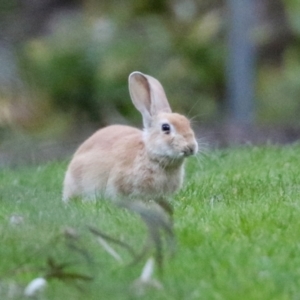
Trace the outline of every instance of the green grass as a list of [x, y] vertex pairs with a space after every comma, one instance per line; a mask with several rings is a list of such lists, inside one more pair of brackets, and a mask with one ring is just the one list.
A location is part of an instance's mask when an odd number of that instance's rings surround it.
[[[223, 150], [212, 150], [203, 155], [199, 162], [195, 157], [187, 162], [187, 174], [184, 188], [173, 198], [175, 212], [174, 220], [177, 239], [177, 249], [175, 257], [165, 260], [163, 277], [155, 272], [155, 276], [164, 285], [164, 290], [149, 290], [142, 299], [254, 299], [299, 299], [300, 273], [300, 145], [284, 146], [245, 147]], [[35, 167], [26, 167], [13, 170], [1, 170], [0, 178], [0, 299], [22, 299], [22, 290], [33, 278], [44, 276], [49, 256], [57, 263], [68, 263], [65, 272], [92, 276], [94, 280], [86, 282], [78, 280], [63, 281], [56, 279], [50, 280], [46, 289], [37, 299], [131, 299], [135, 297], [130, 288], [133, 281], [140, 275], [142, 263], [129, 267], [130, 258], [123, 248], [114, 247], [124, 259], [124, 263], [116, 262], [97, 242], [95, 236], [88, 231], [87, 226], [91, 225], [140, 249], [145, 236], [145, 230], [139, 218], [106, 202], [88, 203], [75, 202], [65, 207], [61, 201], [61, 184], [67, 163], [53, 163]], [[21, 224], [11, 224], [11, 215], [22, 216]], [[77, 233], [77, 237], [71, 238], [64, 234], [69, 227]]]

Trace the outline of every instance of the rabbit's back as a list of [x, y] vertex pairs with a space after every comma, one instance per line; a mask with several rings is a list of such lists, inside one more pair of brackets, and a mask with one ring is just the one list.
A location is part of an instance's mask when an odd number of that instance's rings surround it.
[[118, 148], [121, 140], [123, 145], [123, 139], [133, 141], [132, 136], [136, 140], [140, 141], [142, 138], [142, 131], [136, 128], [130, 126], [118, 125], [112, 125], [107, 127], [106, 127], [97, 131], [90, 137], [79, 147], [74, 156], [93, 152], [104, 151], [112, 151], [114, 152], [119, 150]]

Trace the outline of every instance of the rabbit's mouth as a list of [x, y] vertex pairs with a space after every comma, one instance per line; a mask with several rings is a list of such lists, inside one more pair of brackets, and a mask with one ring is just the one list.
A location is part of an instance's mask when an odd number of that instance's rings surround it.
[[197, 147], [194, 145], [189, 145], [187, 146], [182, 150], [181, 155], [184, 157], [188, 157], [196, 154], [197, 150]]
[[188, 157], [195, 154], [195, 152], [193, 148], [187, 147], [189, 148], [187, 148], [182, 151], [182, 155], [185, 157]]

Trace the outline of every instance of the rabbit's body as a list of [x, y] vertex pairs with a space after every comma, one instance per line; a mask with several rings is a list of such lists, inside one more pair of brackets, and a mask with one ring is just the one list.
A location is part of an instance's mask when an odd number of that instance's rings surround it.
[[[93, 135], [80, 147], [76, 153], [76, 157], [69, 166], [69, 174], [66, 178], [64, 194], [64, 200], [77, 195], [94, 196], [100, 193], [108, 197], [115, 198], [119, 196], [133, 197], [142, 196], [148, 199], [173, 193], [181, 185], [183, 176], [183, 159], [169, 165], [160, 164], [158, 161], [152, 160], [146, 149], [142, 131], [132, 127], [127, 126], [113, 125], [98, 131]], [[118, 154], [118, 161], [114, 158]]]
[[[150, 111], [144, 109], [144, 105], [136, 102], [141, 92], [139, 85], [137, 93], [135, 86], [141, 82], [144, 86], [144, 75], [149, 80], [156, 80], [149, 76], [138, 73], [132, 73], [137, 75], [136, 81], [131, 89], [132, 99], [135, 105], [142, 113], [144, 120], [144, 131], [129, 126], [113, 125], [98, 131], [83, 143], [75, 153], [66, 173], [64, 184], [63, 198], [65, 202], [75, 196], [91, 197], [102, 195], [114, 199], [120, 197], [150, 199], [154, 200], [173, 193], [182, 185], [184, 169], [183, 167], [184, 158], [197, 152], [198, 146], [188, 120], [184, 116], [171, 112], [167, 101], [163, 109], [156, 108], [157, 112], [150, 117]], [[144, 93], [141, 98], [146, 97]]]

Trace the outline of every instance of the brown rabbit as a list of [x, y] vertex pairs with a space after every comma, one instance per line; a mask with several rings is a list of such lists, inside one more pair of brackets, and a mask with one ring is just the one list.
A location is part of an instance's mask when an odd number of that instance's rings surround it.
[[79, 147], [69, 165], [64, 179], [63, 196], [63, 201], [67, 201], [74, 196], [93, 197], [100, 195], [114, 199], [121, 197], [148, 199], [158, 199], [173, 193], [182, 185], [184, 170], [183, 162], [186, 157], [196, 154], [198, 150], [198, 145], [188, 119], [182, 115], [172, 112], [162, 86], [154, 77], [137, 72], [133, 72], [129, 77], [129, 89], [132, 101], [135, 107], [142, 113], [144, 129], [140, 130], [129, 126], [119, 125], [113, 125], [99, 130], [89, 138]]

